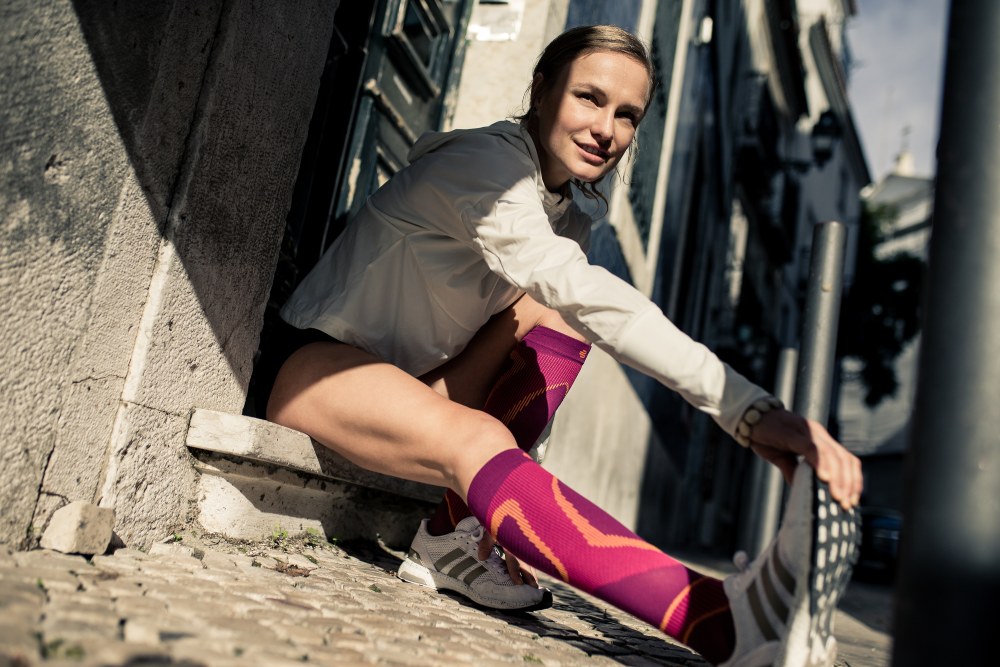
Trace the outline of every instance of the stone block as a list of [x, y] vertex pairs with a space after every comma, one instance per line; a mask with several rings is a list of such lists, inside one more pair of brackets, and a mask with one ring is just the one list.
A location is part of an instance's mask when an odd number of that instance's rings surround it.
[[109, 508], [101, 508], [83, 501], [75, 501], [55, 512], [41, 539], [41, 547], [65, 553], [74, 553], [91, 555], [102, 554], [110, 544], [114, 523], [114, 511]]
[[294, 536], [311, 529], [327, 539], [382, 539], [389, 547], [404, 548], [408, 546], [421, 519], [431, 511], [428, 503], [340, 481], [319, 479], [284, 468], [262, 465], [249, 461], [240, 462], [202, 452], [198, 454], [199, 486], [199, 522], [205, 531], [237, 539], [259, 540], [274, 535]]
[[195, 549], [189, 546], [170, 543], [158, 543], [151, 546], [148, 553], [151, 556], [157, 555], [164, 556], [190, 558], [196, 558]]
[[144, 548], [179, 529], [188, 510], [188, 499], [195, 497], [196, 477], [191, 458], [184, 443], [189, 416], [172, 414], [123, 401], [120, 409], [102, 494], [102, 504], [115, 508], [117, 532], [125, 543], [135, 547]]

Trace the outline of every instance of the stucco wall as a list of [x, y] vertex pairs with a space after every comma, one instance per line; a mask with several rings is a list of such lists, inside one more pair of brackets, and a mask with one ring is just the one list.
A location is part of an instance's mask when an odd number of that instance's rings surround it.
[[116, 509], [116, 529], [128, 543], [144, 544], [182, 522], [196, 481], [183, 440], [192, 407], [240, 412], [298, 163], [330, 39], [337, 2], [277, 3], [167, 0], [139, 3], [42, 3], [14, 0], [0, 12], [0, 289], [6, 316], [0, 320], [0, 393], [9, 411], [0, 425], [0, 543], [28, 542], [31, 527], [41, 528], [52, 511], [71, 499], [91, 500]]

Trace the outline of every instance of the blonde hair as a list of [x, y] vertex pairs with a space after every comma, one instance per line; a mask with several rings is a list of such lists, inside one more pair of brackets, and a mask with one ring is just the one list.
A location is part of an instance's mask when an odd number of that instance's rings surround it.
[[[646, 45], [630, 32], [614, 25], [593, 25], [576, 27], [566, 31], [551, 41], [541, 53], [533, 70], [532, 84], [526, 94], [529, 99], [529, 111], [513, 118], [533, 131], [533, 124], [537, 122], [537, 99], [546, 93], [568, 65], [581, 56], [600, 51], [623, 54], [634, 59], [644, 66], [649, 76], [649, 94], [646, 100], [651, 99], [655, 85], [654, 67]], [[572, 178], [573, 182], [587, 198], [599, 200], [607, 207], [607, 199], [597, 188], [597, 182], [589, 183]], [[633, 149], [638, 146], [633, 138]]]

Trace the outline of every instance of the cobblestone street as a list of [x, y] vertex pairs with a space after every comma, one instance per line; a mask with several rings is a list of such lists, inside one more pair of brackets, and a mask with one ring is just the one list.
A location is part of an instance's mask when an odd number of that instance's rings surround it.
[[[206, 539], [191, 547], [194, 537], [186, 537], [179, 542], [155, 545], [148, 553], [126, 548], [91, 560], [44, 550], [0, 554], [0, 665], [206, 665], [375, 664], [386, 665], [667, 665], [699, 667], [707, 664], [696, 655], [664, 638], [661, 634], [595, 600], [549, 580], [557, 602], [552, 609], [532, 614], [506, 615], [485, 611], [394, 578], [400, 556], [371, 543], [336, 546], [299, 540], [268, 547], [240, 545]], [[842, 664], [865, 665], [886, 664], [883, 650], [880, 660]]]

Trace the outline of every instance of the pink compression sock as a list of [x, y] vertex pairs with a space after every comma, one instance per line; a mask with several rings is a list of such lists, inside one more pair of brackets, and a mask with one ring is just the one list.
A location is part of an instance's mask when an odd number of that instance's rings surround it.
[[733, 652], [735, 637], [728, 601], [719, 580], [696, 573], [635, 535], [611, 516], [557, 480], [520, 450], [507, 450], [487, 462], [474, 478], [468, 493], [469, 507], [498, 542], [521, 560], [643, 620], [699, 651], [706, 659], [718, 664]]
[[[498, 379], [484, 405], [484, 411], [498, 419], [508, 427], [520, 448], [526, 452], [534, 445], [575, 381], [590, 350], [591, 345], [543, 326], [536, 326], [513, 349], [504, 371]], [[434, 536], [453, 531], [455, 524], [472, 514], [460, 497], [449, 489], [428, 525], [428, 529]]]

